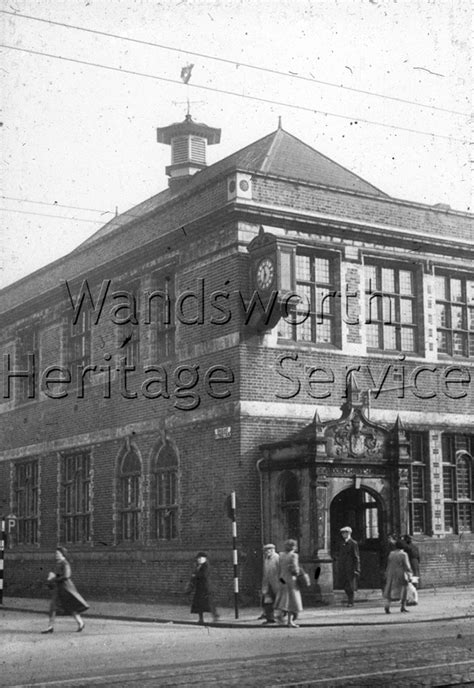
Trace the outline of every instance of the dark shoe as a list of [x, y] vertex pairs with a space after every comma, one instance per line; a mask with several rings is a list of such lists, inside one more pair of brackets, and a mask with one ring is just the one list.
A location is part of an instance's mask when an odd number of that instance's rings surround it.
[[386, 614], [390, 614], [391, 612], [390, 613], [390, 608], [386, 607], [384, 607], [385, 612]]
[[54, 628], [51, 626], [46, 629], [41, 631], [41, 634], [45, 634], [52, 633], [54, 632]]
[[85, 626], [85, 624], [83, 621], [82, 623], [76, 630], [76, 632], [82, 632]]
[[273, 619], [271, 620], [267, 619], [261, 624], [264, 625], [271, 625], [276, 623], [277, 622]]
[[400, 611], [404, 613], [409, 613], [409, 610], [404, 607], [402, 607]]

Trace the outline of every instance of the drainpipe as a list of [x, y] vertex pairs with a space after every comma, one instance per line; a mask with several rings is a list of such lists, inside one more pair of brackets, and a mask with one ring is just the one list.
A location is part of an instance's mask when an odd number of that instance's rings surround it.
[[261, 536], [261, 545], [263, 550], [264, 542], [264, 522], [263, 499], [263, 479], [261, 469], [260, 467], [262, 462], [265, 461], [263, 457], [257, 461], [256, 466], [259, 475], [260, 491], [260, 514]]

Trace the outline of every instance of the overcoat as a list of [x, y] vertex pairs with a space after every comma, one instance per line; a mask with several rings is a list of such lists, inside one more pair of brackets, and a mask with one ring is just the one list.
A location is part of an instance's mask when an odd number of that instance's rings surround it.
[[68, 613], [81, 613], [87, 610], [89, 606], [82, 596], [80, 595], [71, 579], [71, 567], [68, 561], [64, 561], [58, 562], [56, 570], [56, 591], [55, 589], [56, 598], [63, 610]]
[[342, 542], [339, 550], [338, 569], [339, 576], [343, 585], [346, 580], [352, 580], [356, 574], [360, 574], [360, 559], [358, 543], [351, 538], [349, 538]]
[[297, 613], [303, 610], [301, 594], [297, 586], [297, 582], [296, 577], [300, 571], [298, 555], [296, 552], [280, 552], [279, 556], [280, 562], [280, 574], [281, 586], [278, 592], [274, 608], [287, 612]]
[[409, 560], [414, 576], [419, 577], [420, 575], [420, 555], [418, 547], [412, 543], [404, 545], [404, 551], [407, 553]]
[[402, 597], [403, 589], [407, 587], [409, 575], [412, 573], [407, 553], [401, 549], [396, 549], [389, 554], [386, 575], [386, 582], [384, 590], [384, 598], [388, 600], [400, 600]]
[[200, 614], [206, 612], [214, 612], [213, 602], [211, 597], [210, 572], [208, 563], [207, 561], [200, 565], [197, 565], [191, 577], [190, 586], [194, 593], [191, 608], [191, 613], [195, 613]]
[[275, 598], [279, 591], [281, 586], [280, 579], [280, 559], [278, 554], [275, 551], [269, 558], [265, 557], [263, 561], [262, 592], [263, 597], [268, 596]]

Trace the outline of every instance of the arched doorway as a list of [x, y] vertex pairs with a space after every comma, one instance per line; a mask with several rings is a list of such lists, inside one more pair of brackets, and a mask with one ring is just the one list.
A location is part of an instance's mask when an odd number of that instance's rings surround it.
[[340, 586], [337, 565], [338, 556], [341, 540], [340, 528], [349, 525], [352, 529], [352, 538], [358, 542], [359, 546], [361, 562], [361, 573], [358, 587], [365, 588], [379, 588], [382, 580], [381, 564], [382, 554], [383, 512], [381, 499], [377, 494], [362, 487], [358, 489], [352, 487], [342, 491], [332, 500], [330, 508], [331, 554], [334, 560], [334, 586], [337, 590]]

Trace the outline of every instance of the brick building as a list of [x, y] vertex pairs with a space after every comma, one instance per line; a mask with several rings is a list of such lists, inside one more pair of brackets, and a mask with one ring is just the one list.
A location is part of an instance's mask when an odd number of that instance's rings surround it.
[[387, 532], [411, 532], [421, 551], [424, 584], [466, 583], [474, 577], [473, 459], [474, 455], [474, 294], [472, 217], [443, 205], [428, 206], [391, 197], [281, 129], [207, 168], [205, 146], [219, 143], [220, 131], [186, 118], [184, 122], [158, 129], [158, 142], [171, 146], [170, 187], [109, 222], [70, 254], [1, 291], [3, 391], [1, 403], [0, 502], [2, 511], [18, 517], [7, 546], [6, 587], [11, 592], [40, 592], [56, 543], [64, 543], [73, 554], [75, 579], [86, 595], [137, 593], [169, 596], [182, 594], [195, 551], [208, 549], [222, 600], [232, 596], [232, 540], [225, 499], [236, 490], [242, 598], [255, 599], [259, 585], [262, 541], [298, 538], [301, 559], [308, 570], [322, 568], [313, 596], [329, 601], [338, 585], [337, 552], [339, 527], [350, 524], [361, 547], [363, 588], [379, 587]]

